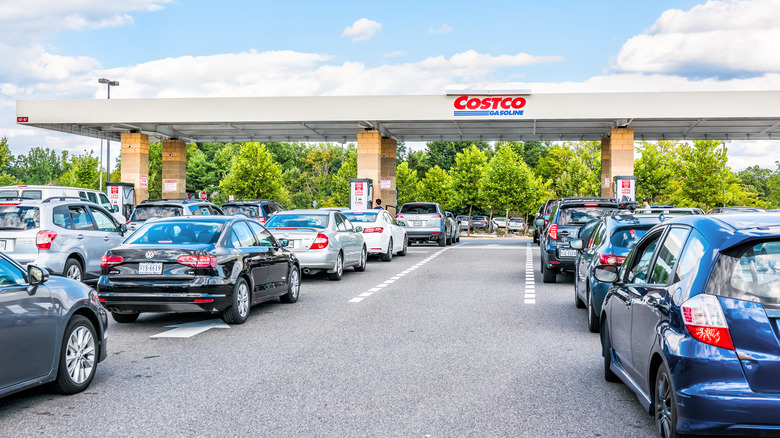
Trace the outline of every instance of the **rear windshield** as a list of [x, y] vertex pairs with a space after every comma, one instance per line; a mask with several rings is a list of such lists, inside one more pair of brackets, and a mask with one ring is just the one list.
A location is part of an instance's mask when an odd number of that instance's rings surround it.
[[130, 220], [132, 222], [141, 221], [145, 221], [151, 218], [158, 217], [164, 217], [162, 218], [183, 216], [183, 208], [178, 206], [171, 206], [139, 205], [134, 211]]
[[316, 228], [320, 229], [328, 227], [329, 215], [307, 214], [278, 214], [273, 217], [265, 224], [266, 228]]
[[216, 243], [224, 224], [218, 223], [200, 222], [194, 223], [182, 221], [176, 221], [172, 222], [152, 222], [141, 228], [128, 239], [124, 244], [212, 244]]
[[378, 212], [372, 212], [368, 211], [366, 212], [344, 212], [343, 214], [352, 222], [370, 223], [375, 221], [378, 215]]
[[18, 204], [13, 206], [0, 206], [0, 229], [5, 230], [22, 230], [35, 229], [40, 227], [40, 212], [38, 207], [24, 206]]
[[756, 302], [773, 309], [780, 309], [780, 239], [760, 242], [752, 242], [723, 252], [718, 259], [708, 282], [707, 291], [713, 294], [746, 301]]
[[435, 204], [406, 204], [402, 206], [400, 213], [415, 214], [437, 214], [438, 212]]
[[613, 234], [610, 239], [610, 242], [613, 247], [617, 247], [629, 249], [633, 248], [638, 240], [648, 231], [650, 227], [642, 228], [630, 227], [632, 228], [618, 228]]
[[222, 211], [227, 215], [231, 215], [242, 214], [248, 217], [253, 218], [260, 216], [259, 212], [259, 208], [257, 206], [243, 205], [222, 205]]
[[557, 220], [558, 225], [581, 225], [591, 221], [596, 220], [610, 213], [615, 209], [611, 207], [573, 207], [569, 208], [563, 208], [559, 210], [558, 221]]

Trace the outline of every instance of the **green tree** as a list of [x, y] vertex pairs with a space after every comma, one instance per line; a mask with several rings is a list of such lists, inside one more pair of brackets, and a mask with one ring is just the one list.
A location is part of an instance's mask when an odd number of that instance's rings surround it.
[[727, 165], [727, 149], [721, 141], [707, 140], [698, 140], [691, 144], [683, 143], [677, 149], [680, 160], [679, 166], [680, 176], [680, 186], [675, 193], [674, 197], [678, 204], [699, 207], [707, 210], [714, 206], [725, 202], [724, 195], [729, 184], [728, 179], [731, 173]]
[[499, 148], [489, 163], [480, 186], [480, 197], [490, 209], [497, 209], [508, 216], [508, 211], [518, 209], [523, 205], [525, 195], [521, 192], [531, 184], [528, 179], [530, 171], [526, 174], [521, 168], [518, 155], [508, 144]]
[[406, 162], [408, 163], [408, 167], [416, 173], [418, 179], [424, 177], [426, 173], [431, 166], [429, 157], [422, 151], [413, 151], [408, 154]]
[[737, 173], [740, 183], [746, 188], [744, 189], [757, 193], [760, 199], [766, 200], [769, 198], [770, 192], [768, 185], [769, 180], [775, 172], [773, 170], [762, 168], [757, 165], [754, 165], [743, 170]]
[[454, 189], [452, 177], [446, 171], [438, 166], [435, 166], [427, 172], [425, 177], [418, 183], [417, 194], [418, 200], [424, 202], [432, 202], [439, 203], [445, 210], [457, 205], [456, 193]]
[[453, 179], [454, 187], [461, 205], [469, 205], [468, 216], [471, 218], [474, 206], [480, 203], [480, 182], [484, 176], [487, 165], [487, 157], [484, 151], [473, 145], [456, 155], [455, 160], [455, 166], [451, 168], [450, 173]]
[[[149, 143], [148, 150], [148, 175], [147, 186], [149, 199], [158, 199], [162, 197], [162, 144], [158, 142], [156, 143]], [[114, 179], [112, 175], [112, 181], [120, 181], [120, 179]]]
[[70, 164], [68, 153], [64, 151], [59, 155], [54, 151], [48, 148], [33, 147], [27, 155], [19, 155], [14, 162], [10, 174], [30, 185], [41, 185], [48, 184], [59, 179], [69, 168]]
[[399, 206], [409, 202], [413, 202], [417, 200], [417, 189], [419, 181], [416, 171], [412, 170], [407, 162], [404, 162], [397, 165], [396, 176], [396, 181], [397, 201]]
[[766, 200], [770, 208], [780, 208], [780, 160], [775, 162], [777, 168], [772, 175], [768, 177], [766, 185], [768, 194]]
[[670, 141], [660, 141], [658, 142], [643, 142], [637, 147], [637, 151], [642, 155], [634, 161], [634, 174], [637, 179], [636, 196], [638, 200], [648, 198], [653, 202], [665, 202], [674, 191], [675, 170], [677, 159], [676, 151], [679, 143]]
[[59, 179], [59, 183], [65, 186], [87, 188], [94, 189], [98, 187], [100, 172], [98, 168], [98, 157], [93, 156], [91, 151], [87, 153], [86, 150], [83, 154], [70, 157], [70, 163], [69, 170], [64, 173]]
[[350, 179], [357, 178], [357, 154], [353, 154], [347, 157], [332, 180], [331, 193], [332, 205], [340, 207], [350, 206]]
[[483, 151], [489, 151], [491, 148], [489, 142], [452, 142], [440, 141], [438, 142], [430, 142], [426, 143], [426, 149], [430, 165], [432, 167], [437, 165], [441, 168], [448, 171], [451, 167], [455, 165], [455, 159], [456, 155], [472, 145]]
[[12, 160], [13, 156], [8, 145], [6, 136], [5, 137], [0, 138], [0, 171], [5, 172], [8, 165], [11, 160]]
[[286, 202], [288, 194], [282, 183], [282, 175], [281, 166], [274, 161], [273, 157], [262, 143], [250, 142], [241, 146], [240, 155], [234, 159], [228, 176], [220, 182], [220, 190], [228, 195], [233, 194], [239, 199], [249, 199], [254, 198], [269, 199]]

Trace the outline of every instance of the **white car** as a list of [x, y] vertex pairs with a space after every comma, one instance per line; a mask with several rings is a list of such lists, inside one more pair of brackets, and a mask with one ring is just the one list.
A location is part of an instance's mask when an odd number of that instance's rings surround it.
[[381, 255], [383, 261], [391, 261], [394, 254], [402, 256], [407, 254], [408, 240], [407, 234], [405, 228], [399, 225], [391, 214], [385, 210], [376, 209], [372, 210], [349, 210], [341, 212], [354, 224], [363, 227], [362, 234], [368, 248], [369, 254], [376, 254]]

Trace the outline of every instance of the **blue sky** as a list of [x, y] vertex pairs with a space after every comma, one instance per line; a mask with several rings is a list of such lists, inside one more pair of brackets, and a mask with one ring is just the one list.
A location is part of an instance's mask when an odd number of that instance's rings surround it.
[[[121, 82], [112, 92], [112, 98], [227, 96], [406, 94], [438, 94], [451, 87], [531, 89], [537, 92], [612, 91], [741, 90], [780, 89], [780, 54], [774, 42], [780, 41], [780, 0], [655, 1], [426, 1], [360, 2], [286, 1], [201, 1], [125, 0], [119, 3], [102, 0], [29, 0], [24, 2], [0, 0], [0, 101], [0, 137], [7, 136], [13, 152], [22, 153], [34, 145], [74, 151], [97, 150], [99, 141], [15, 125], [15, 100], [19, 99], [102, 98], [106, 92], [95, 80], [104, 76]], [[737, 170], [756, 163], [767, 167], [780, 158], [776, 142], [730, 142], [730, 165]]]

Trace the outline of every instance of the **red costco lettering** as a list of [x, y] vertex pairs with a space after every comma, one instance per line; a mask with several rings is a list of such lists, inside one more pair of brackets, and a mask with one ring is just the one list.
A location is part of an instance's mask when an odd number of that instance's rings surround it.
[[473, 110], [480, 109], [484, 110], [489, 109], [495, 110], [500, 108], [505, 109], [520, 109], [524, 107], [527, 102], [525, 98], [521, 97], [487, 97], [483, 98], [471, 97], [467, 95], [461, 95], [454, 102], [454, 108], [458, 110], [463, 110], [468, 109]]

